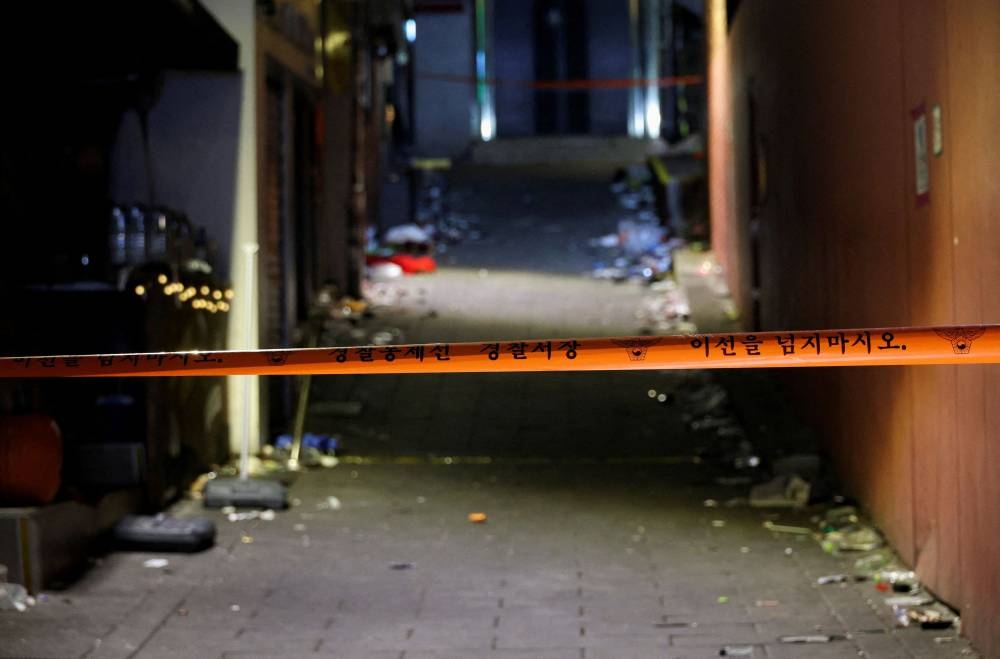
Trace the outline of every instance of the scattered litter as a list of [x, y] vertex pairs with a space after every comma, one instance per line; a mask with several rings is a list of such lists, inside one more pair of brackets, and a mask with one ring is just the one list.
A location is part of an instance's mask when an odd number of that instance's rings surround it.
[[885, 568], [893, 561], [893, 556], [891, 552], [888, 548], [884, 548], [857, 559], [854, 564], [854, 569], [858, 574], [867, 575], [872, 575]]
[[307, 528], [305, 524], [298, 523], [293, 525], [293, 530], [299, 532], [304, 532]]
[[478, 512], [474, 512], [468, 514], [468, 521], [472, 523], [484, 523], [487, 521], [487, 517], [486, 513]]
[[612, 233], [590, 239], [587, 243], [592, 247], [600, 247], [609, 248], [618, 247], [620, 244], [620, 238], [618, 234]]
[[245, 533], [244, 533], [242, 534], [241, 535], [241, 542], [244, 544], [252, 544], [254, 540], [253, 536], [251, 536]]
[[750, 547], [746, 546], [741, 546], [740, 549], [740, 553], [747, 554], [751, 552], [751, 551]]
[[867, 577], [861, 576], [854, 576], [846, 574], [833, 574], [819, 577], [817, 580], [817, 585], [822, 585], [846, 583], [857, 581], [865, 581]]
[[793, 548], [787, 546], [784, 550], [784, 554], [788, 556], [791, 556], [794, 552]]
[[335, 496], [328, 496], [325, 501], [324, 501], [316, 505], [317, 509], [324, 510], [332, 510], [336, 511], [342, 509], [342, 502]]
[[716, 528], [722, 528], [726, 526], [726, 521], [717, 519], [716, 520], [712, 520], [711, 525]]
[[783, 643], [797, 644], [818, 643], [827, 643], [835, 641], [845, 640], [848, 638], [844, 635], [822, 634], [816, 634], [814, 635], [793, 635], [781, 636], [778, 640]]
[[409, 570], [415, 568], [415, 564], [410, 562], [397, 562], [390, 564], [390, 568], [394, 570]]
[[841, 551], [860, 551], [865, 552], [874, 550], [882, 546], [884, 541], [879, 533], [869, 526], [852, 526], [840, 531], [833, 531], [826, 533], [822, 542], [823, 549], [831, 554]]
[[919, 625], [921, 629], [950, 629], [954, 625], [958, 618], [950, 612], [934, 608], [923, 606], [908, 608], [901, 606], [894, 606], [891, 611], [899, 627], [908, 627], [912, 624]]
[[149, 568], [155, 568], [155, 569], [168, 567], [169, 563], [169, 560], [165, 558], [150, 558], [143, 562], [144, 567]]
[[776, 607], [780, 605], [779, 601], [775, 600], [758, 600], [754, 603], [757, 607], [764, 608]]
[[[438, 264], [432, 255], [425, 253], [413, 253], [400, 251], [396, 252], [389, 249], [366, 255], [366, 265], [370, 267], [385, 263], [392, 263], [398, 265], [405, 274], [435, 273]], [[423, 250], [429, 249], [426, 246], [412, 249]]]
[[721, 417], [707, 416], [693, 421], [689, 424], [692, 431], [699, 431], [716, 429], [735, 424], [735, 421], [730, 417]]
[[223, 514], [228, 515], [232, 514], [236, 512], [236, 508], [233, 506], [223, 506], [220, 510]]
[[[321, 434], [306, 432], [302, 434], [301, 445], [304, 455], [310, 453], [314, 456], [318, 457], [320, 455], [333, 455], [339, 447], [340, 442], [339, 438], [328, 434]], [[294, 438], [292, 434], [283, 434], [276, 438], [274, 446], [275, 449], [284, 451], [291, 450], [294, 444]], [[313, 457], [310, 461], [315, 462], [318, 461]], [[304, 461], [309, 461], [304, 458]]]
[[233, 612], [239, 612], [241, 609], [240, 605], [236, 604], [231, 604], [229, 609]]
[[722, 595], [722, 596], [717, 597], [717, 603], [721, 604], [725, 604], [730, 602], [730, 598], [727, 596]]
[[722, 408], [726, 407], [729, 401], [728, 393], [723, 386], [712, 380], [709, 380], [702, 383], [699, 388], [691, 392], [687, 397], [692, 405], [692, 414], [696, 415], [706, 415], [719, 412]]
[[19, 612], [25, 612], [30, 606], [34, 605], [34, 599], [29, 596], [26, 589], [22, 585], [13, 583], [0, 583], [0, 610], [15, 610]]
[[711, 508], [715, 508], [719, 506], [719, 502], [713, 499], [706, 499], [703, 503], [704, 507]]
[[885, 598], [884, 603], [891, 607], [904, 607], [928, 605], [934, 602], [932, 597], [925, 595], [899, 595]]
[[933, 629], [938, 630], [951, 628], [957, 619], [952, 613], [933, 608], [920, 606], [913, 608], [905, 609], [905, 616], [908, 624], [910, 623], [919, 625], [923, 629]]
[[385, 346], [400, 342], [397, 339], [399, 335], [399, 331], [385, 330], [380, 330], [372, 334], [370, 342], [374, 345], [379, 346]]
[[822, 531], [827, 532], [836, 530], [840, 528], [857, 524], [860, 519], [857, 509], [853, 506], [839, 506], [828, 510], [823, 516], [820, 522], [820, 527]]
[[725, 646], [719, 650], [719, 656], [752, 656], [754, 651], [753, 646], [746, 645], [748, 646]]
[[260, 511], [253, 510], [255, 511], [247, 511], [238, 513], [234, 512], [227, 515], [227, 519], [231, 522], [235, 522], [250, 521], [261, 517]]
[[812, 530], [806, 527], [783, 525], [776, 524], [769, 520], [764, 522], [763, 523], [763, 527], [768, 530], [777, 533], [781, 533], [801, 535], [812, 535]]
[[404, 273], [402, 267], [398, 264], [387, 261], [380, 261], [367, 266], [367, 271], [369, 279], [374, 282], [388, 282], [402, 277]]
[[777, 507], [800, 508], [808, 504], [810, 492], [810, 484], [801, 478], [794, 476], [778, 476], [771, 480], [751, 488], [749, 500], [752, 507]]
[[264, 521], [272, 521], [276, 518], [276, 514], [274, 510], [268, 509], [260, 512], [259, 518]]
[[914, 594], [921, 589], [921, 585], [915, 573], [909, 570], [884, 570], [875, 574], [873, 579], [878, 587], [882, 590], [905, 594]]
[[942, 636], [940, 637], [936, 637], [933, 639], [936, 644], [941, 644], [952, 643], [958, 641], [958, 637], [954, 636]]
[[387, 229], [382, 240], [387, 244], [394, 245], [404, 245], [408, 243], [426, 244], [431, 242], [431, 238], [425, 229], [415, 224], [404, 224]]

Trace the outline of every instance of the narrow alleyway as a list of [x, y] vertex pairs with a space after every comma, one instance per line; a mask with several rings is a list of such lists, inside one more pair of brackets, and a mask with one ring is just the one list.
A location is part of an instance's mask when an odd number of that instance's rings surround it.
[[[713, 432], [692, 428], [704, 389], [715, 379], [703, 373], [625, 373], [316, 377], [307, 430], [334, 434], [342, 440], [339, 466], [300, 473], [291, 490], [294, 505], [274, 518], [233, 522], [191, 500], [177, 504], [176, 514], [207, 514], [219, 524], [218, 546], [199, 555], [170, 555], [167, 567], [143, 567], [152, 554], [110, 553], [67, 591], [51, 593], [27, 614], [0, 612], [0, 657], [342, 657], [407, 659], [497, 657], [553, 658], [866, 657], [876, 658], [957, 657], [972, 654], [954, 630], [898, 629], [891, 609], [871, 582], [816, 585], [819, 576], [851, 572], [857, 555], [830, 556], [806, 531], [823, 508], [795, 511], [751, 508], [745, 503], [750, 479], [728, 462]], [[483, 169], [455, 174], [452, 207], [481, 221], [482, 237], [440, 253], [441, 271], [382, 287], [371, 328], [397, 331], [406, 343], [640, 334], [650, 329], [638, 313], [650, 289], [637, 282], [614, 283], [589, 277], [596, 257], [588, 239], [614, 231], [620, 211], [607, 188], [609, 173], [507, 173]], [[724, 379], [733, 411], [762, 450], [808, 440], [808, 432], [784, 412], [772, 382], [759, 374], [728, 374]], [[727, 326], [717, 300], [689, 271], [700, 256], [678, 262], [678, 275], [687, 282], [698, 322]], [[766, 522], [794, 527], [790, 534], [767, 529]], [[780, 640], [789, 635], [818, 641], [807, 645]], [[485, 513], [485, 523], [470, 523], [470, 513]]]

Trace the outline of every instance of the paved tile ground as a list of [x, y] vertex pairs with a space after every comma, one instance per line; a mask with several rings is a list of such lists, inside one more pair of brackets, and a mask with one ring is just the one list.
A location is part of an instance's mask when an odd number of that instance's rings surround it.
[[[719, 486], [720, 467], [711, 460], [712, 439], [684, 424], [690, 393], [705, 376], [681, 373], [316, 378], [311, 430], [337, 432], [345, 439], [345, 460], [335, 468], [300, 473], [290, 489], [294, 505], [270, 521], [231, 522], [195, 501], [181, 501], [173, 511], [179, 515], [208, 514], [220, 526], [217, 547], [198, 555], [171, 555], [166, 569], [142, 566], [152, 554], [120, 552], [106, 555], [77, 584], [48, 596], [27, 613], [0, 612], [0, 657], [164, 657], [555, 658], [709, 658], [728, 647], [730, 655], [762, 657], [960, 657], [973, 653], [954, 633], [893, 628], [890, 611], [870, 583], [817, 587], [816, 576], [848, 570], [853, 557], [830, 557], [811, 538], [767, 532], [763, 521], [809, 524], [810, 511], [777, 515], [741, 505], [705, 507], [706, 498], [722, 502], [746, 496], [746, 486]], [[646, 291], [635, 285], [587, 281], [561, 267], [543, 276], [527, 274], [524, 263], [509, 269], [453, 268], [428, 278], [407, 281], [404, 303], [378, 311], [372, 327], [394, 325], [412, 341], [639, 333], [634, 312]], [[728, 374], [725, 381], [737, 405], [748, 399], [778, 439], [804, 441], [768, 381], [757, 374]], [[494, 215], [483, 218], [501, 242], [520, 210], [480, 179], [466, 184], [465, 198], [495, 198]], [[613, 227], [614, 213], [602, 185], [574, 186], [572, 195], [593, 194], [590, 206]], [[562, 187], [549, 191], [548, 218], [568, 235], [579, 217], [557, 214]], [[787, 634], [836, 634], [846, 638], [825, 644], [791, 645], [777, 640]], [[341, 417], [321, 413], [324, 402], [361, 401], [361, 416]], [[713, 294], [691, 285], [705, 323], [712, 319]], [[676, 403], [660, 405], [646, 395], [649, 389], [673, 393]], [[547, 188], [539, 184], [523, 193], [543, 199]], [[468, 522], [471, 511], [488, 514], [483, 525]], [[599, 224], [594, 216], [585, 223], [588, 232]]]

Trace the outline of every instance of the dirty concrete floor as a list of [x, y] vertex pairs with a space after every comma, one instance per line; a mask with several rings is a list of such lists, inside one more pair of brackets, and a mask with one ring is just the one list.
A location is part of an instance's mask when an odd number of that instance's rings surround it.
[[[719, 466], [694, 454], [711, 450], [712, 438], [692, 431], [682, 418], [701, 379], [699, 374], [641, 372], [606, 374], [538, 374], [316, 378], [310, 430], [337, 433], [344, 440], [345, 458], [338, 467], [301, 473], [290, 490], [294, 505], [271, 521], [232, 522], [192, 500], [178, 503], [175, 514], [207, 514], [220, 526], [217, 547], [198, 555], [171, 555], [166, 569], [142, 566], [153, 554], [121, 552], [107, 555], [69, 590], [51, 593], [27, 614], [0, 612], [0, 657], [355, 657], [708, 658], [728, 654], [763, 657], [958, 657], [972, 652], [953, 632], [893, 628], [891, 612], [870, 583], [815, 586], [817, 576], [849, 570], [854, 556], [828, 556], [811, 537], [767, 532], [764, 520], [810, 525], [810, 511], [775, 515], [740, 504], [747, 485], [718, 485]], [[407, 280], [402, 303], [378, 311], [372, 325], [400, 327], [407, 342], [633, 334], [644, 330], [634, 313], [647, 291], [637, 285], [590, 281], [571, 269], [587, 265], [582, 257], [567, 258], [547, 270], [528, 249], [518, 250], [518, 217], [536, 212], [523, 195], [546, 201], [547, 240], [572, 239], [583, 245], [592, 234], [612, 231], [619, 213], [601, 180], [513, 184], [473, 178], [458, 191], [460, 199], [494, 199], [476, 210], [494, 238], [495, 261], [475, 267], [460, 245], [451, 251], [456, 265], [428, 278]], [[726, 377], [734, 401], [778, 396], [758, 375]], [[779, 642], [786, 634], [834, 634], [844, 639], [806, 646]], [[360, 401], [361, 415], [332, 416], [324, 402]], [[690, 280], [707, 323], [716, 302], [706, 288]], [[673, 394], [675, 403], [661, 405], [646, 395], [650, 389]], [[469, 523], [473, 511], [487, 514], [486, 523]], [[772, 429], [795, 426], [773, 418]]]

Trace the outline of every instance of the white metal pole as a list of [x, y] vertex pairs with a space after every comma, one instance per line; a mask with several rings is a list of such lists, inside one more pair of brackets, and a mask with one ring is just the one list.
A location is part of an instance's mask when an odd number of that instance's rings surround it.
[[[247, 243], [242, 246], [245, 258], [245, 278], [246, 284], [244, 312], [244, 324], [246, 348], [253, 349], [257, 347], [252, 338], [256, 329], [255, 315], [256, 305], [255, 289], [257, 256], [260, 247], [255, 243]], [[243, 409], [241, 429], [241, 446], [239, 478], [245, 481], [249, 476], [249, 456], [250, 446], [252, 381], [258, 376], [248, 376], [242, 378]]]

